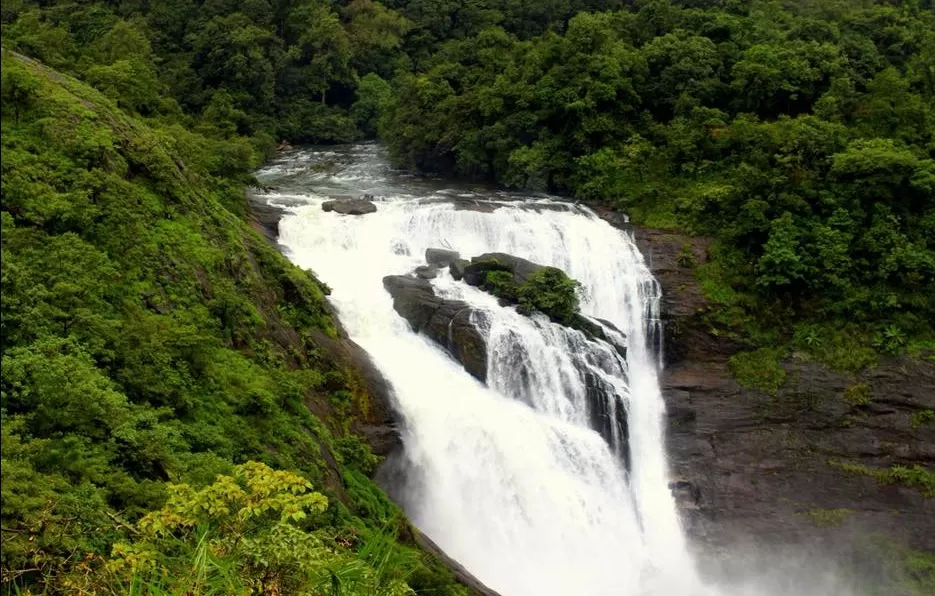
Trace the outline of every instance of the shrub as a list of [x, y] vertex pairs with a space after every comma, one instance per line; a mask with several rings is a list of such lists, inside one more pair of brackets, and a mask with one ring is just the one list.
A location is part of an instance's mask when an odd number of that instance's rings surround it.
[[514, 276], [510, 271], [504, 270], [490, 270], [486, 272], [482, 288], [492, 294], [510, 302], [517, 302], [519, 286], [514, 280]]
[[872, 468], [862, 464], [855, 464], [831, 461], [830, 464], [850, 474], [870, 477], [874, 479], [880, 484], [890, 485], [895, 484], [910, 488], [915, 488], [926, 498], [935, 498], [935, 473], [926, 467], [918, 464], [907, 466], [896, 464], [887, 469], [880, 469]]
[[554, 321], [566, 324], [570, 323], [579, 310], [578, 290], [581, 285], [576, 281], [571, 279], [559, 269], [551, 267], [546, 267], [529, 276], [525, 283], [518, 288], [517, 294], [520, 308], [525, 311], [537, 310], [542, 312]]
[[546, 315], [555, 322], [567, 325], [571, 324], [579, 309], [578, 293], [580, 286], [578, 282], [570, 278], [562, 270], [552, 267], [544, 267], [529, 275], [521, 285], [517, 283], [513, 272], [506, 266], [495, 260], [477, 262], [484, 267], [483, 280], [481, 288], [509, 303], [517, 304], [519, 312], [527, 315], [537, 311]]
[[841, 525], [850, 515], [853, 511], [845, 508], [833, 509], [814, 508], [809, 510], [806, 514], [818, 527], [831, 527]]
[[868, 406], [871, 402], [872, 392], [870, 386], [865, 382], [851, 384], [845, 389], [844, 396], [845, 401], [846, 401], [853, 406]]
[[782, 385], [787, 374], [781, 365], [781, 359], [784, 354], [783, 350], [776, 348], [761, 348], [754, 351], [735, 354], [729, 360], [729, 364], [732, 374], [741, 386], [748, 388], [756, 388], [774, 396]]

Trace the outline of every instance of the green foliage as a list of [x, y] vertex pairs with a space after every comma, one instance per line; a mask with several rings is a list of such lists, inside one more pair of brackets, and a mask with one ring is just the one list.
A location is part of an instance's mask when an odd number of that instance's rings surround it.
[[[296, 474], [274, 470], [262, 464], [253, 462], [234, 468], [232, 476], [219, 476], [214, 483], [199, 490], [184, 484], [168, 486], [169, 496], [163, 508], [145, 515], [135, 524], [131, 542], [114, 544], [111, 560], [106, 565], [107, 569], [126, 584], [136, 577], [148, 582], [170, 581], [163, 589], [174, 592], [200, 592], [208, 584], [226, 583], [231, 592], [267, 591], [274, 585], [293, 592], [301, 586], [291, 583], [311, 575], [335, 556], [326, 548], [322, 537], [302, 530], [299, 522], [326, 510], [329, 501], [321, 494], [310, 491], [312, 485]], [[199, 569], [200, 560], [208, 557], [219, 560], [234, 559], [240, 563], [233, 569], [213, 562]], [[220, 569], [226, 571], [223, 578], [215, 576]]]
[[356, 92], [357, 99], [351, 107], [351, 114], [360, 129], [365, 135], [374, 136], [383, 128], [383, 119], [386, 113], [391, 110], [394, 99], [391, 85], [374, 73], [370, 73], [362, 78]]
[[[358, 556], [365, 543], [336, 544], [334, 537], [365, 523], [307, 488], [310, 480], [325, 493], [342, 496], [341, 472], [354, 472], [359, 489], [380, 493], [366, 474], [374, 469], [378, 459], [348, 430], [364, 399], [344, 364], [318, 345], [315, 338], [337, 335], [323, 284], [293, 265], [244, 223], [244, 185], [256, 160], [252, 143], [236, 134], [240, 114], [223, 98], [215, 102], [206, 136], [169, 120], [143, 119], [139, 105], [117, 104], [100, 92], [29, 59], [4, 51], [2, 121], [2, 314], [0, 318], [2, 446], [2, 590], [28, 592], [237, 593], [255, 589], [283, 590], [338, 581], [347, 594], [410, 593], [405, 577]], [[145, 45], [127, 28], [94, 48], [103, 55]], [[437, 580], [441, 594], [457, 592], [452, 579], [420, 559], [418, 573]], [[327, 392], [354, 395], [348, 407], [331, 409]], [[311, 410], [332, 414], [319, 419]]]
[[519, 286], [515, 281], [513, 273], [508, 270], [501, 270], [491, 269], [486, 272], [481, 287], [493, 294], [508, 301], [514, 302], [518, 301], [518, 294]]
[[[549, 31], [525, 21], [510, 2], [493, 23], [477, 17], [445, 25], [420, 2], [402, 2], [400, 11], [423, 29], [413, 71], [395, 77], [396, 100], [385, 117], [383, 136], [397, 162], [406, 167], [490, 179], [512, 187], [565, 193], [627, 210], [634, 222], [710, 235], [718, 241], [711, 266], [721, 272], [699, 271], [723, 311], [716, 326], [761, 346], [789, 344], [799, 325], [821, 327], [826, 348], [809, 347], [806, 351], [848, 370], [869, 364], [877, 353], [900, 353], [933, 337], [935, 316], [935, 160], [935, 100], [930, 69], [935, 12], [919, 4], [817, 2], [713, 4], [656, 2], [605, 4], [570, 16], [558, 7], [542, 8]], [[832, 345], [837, 332], [847, 335], [841, 345]]]
[[845, 522], [853, 511], [845, 508], [835, 509], [827, 509], [815, 508], [810, 510], [805, 514], [819, 527], [831, 527], [838, 526]]
[[322, 515], [328, 507], [328, 499], [313, 490], [307, 480], [293, 473], [275, 470], [254, 461], [235, 467], [231, 476], [218, 476], [214, 483], [199, 490], [184, 484], [169, 486], [169, 499], [162, 509], [147, 514], [134, 525], [130, 541], [117, 543], [103, 568], [100, 582], [107, 586], [144, 587], [148, 592], [249, 594], [258, 593], [318, 593], [322, 591], [346, 595], [407, 595], [415, 593], [404, 582], [419, 566], [419, 562], [401, 565], [397, 554], [392, 568], [385, 564], [394, 556], [394, 540], [377, 534], [354, 553], [321, 526]]
[[784, 382], [787, 374], [781, 365], [781, 360], [784, 355], [784, 351], [777, 348], [761, 348], [750, 352], [741, 352], [730, 357], [729, 362], [730, 368], [734, 377], [742, 387], [759, 389], [774, 396]]
[[925, 466], [915, 464], [910, 466], [894, 465], [888, 469], [871, 468], [865, 465], [840, 462], [829, 462], [847, 473], [851, 474], [871, 477], [881, 484], [896, 484], [910, 488], [917, 489], [924, 498], [935, 498], [935, 474]]
[[517, 283], [513, 270], [495, 260], [481, 261], [475, 264], [484, 266], [482, 288], [509, 303], [517, 304], [519, 312], [526, 314], [540, 312], [546, 315], [553, 321], [567, 325], [571, 324], [579, 309], [578, 292], [581, 284], [571, 279], [562, 270], [552, 267], [543, 267], [527, 277], [522, 284]]
[[578, 292], [580, 285], [577, 281], [570, 279], [562, 270], [552, 267], [546, 267], [531, 274], [528, 278], [517, 290], [517, 297], [521, 309], [528, 311], [541, 311], [554, 321], [566, 324], [570, 323], [579, 310]]
[[334, 443], [335, 455], [339, 458], [342, 463], [353, 469], [358, 470], [365, 474], [371, 474], [376, 471], [376, 468], [380, 461], [378, 457], [374, 455], [368, 445], [355, 435], [350, 435], [336, 439]]
[[872, 398], [872, 391], [870, 386], [866, 383], [861, 382], [851, 384], [845, 389], [844, 398], [850, 405], [857, 407], [870, 405]]
[[[104, 2], [64, 3], [39, 3], [29, 0], [4, 6], [3, 25], [4, 46], [84, 79], [116, 102], [119, 107], [142, 116], [168, 119], [197, 127], [220, 125], [226, 139], [236, 134], [254, 138], [286, 138], [294, 142], [346, 142], [359, 137], [358, 124], [364, 134], [373, 135], [376, 130], [370, 117], [359, 112], [373, 109], [373, 77], [391, 77], [397, 63], [404, 63], [404, 37], [413, 24], [399, 13], [378, 2], [367, 0], [339, 3], [323, 0], [290, 0], [265, 7], [255, 2], [237, 6], [182, 0], [168, 4], [121, 6]], [[217, 123], [219, 102], [232, 117]], [[352, 116], [349, 111], [355, 102], [355, 93], [365, 101]]]
[[[367, 402], [313, 338], [337, 333], [320, 284], [243, 226], [245, 184], [281, 138], [297, 142], [339, 142], [379, 135], [404, 167], [493, 180], [515, 188], [557, 191], [626, 210], [637, 223], [714, 236], [710, 260], [694, 269], [713, 307], [702, 317], [712, 332], [749, 343], [755, 349], [731, 357], [731, 369], [742, 384], [775, 394], [785, 380], [780, 357], [793, 349], [839, 369], [853, 371], [872, 365], [881, 353], [930, 353], [935, 329], [935, 74], [935, 20], [929, 2], [681, 2], [429, 0], [290, 0], [274, 4], [61, 2], [5, 2], [2, 11], [2, 252], [3, 588], [78, 592], [116, 540], [126, 542], [140, 514], [163, 507], [169, 479], [200, 489], [249, 459], [303, 473], [325, 493], [348, 496], [355, 513], [338, 516], [334, 497], [322, 523], [331, 536], [397, 515], [365, 475], [377, 460], [348, 430], [351, 415]], [[352, 539], [360, 560], [339, 547], [331, 581], [380, 575], [382, 568], [414, 569], [409, 585], [435, 593], [454, 593], [451, 577], [390, 539], [370, 552]], [[546, 271], [520, 287], [503, 271], [490, 271], [485, 286], [503, 298], [567, 323], [578, 309], [574, 283], [558, 271]], [[218, 593], [236, 592], [242, 558], [218, 557], [207, 545], [218, 536], [196, 532], [187, 536], [188, 578], [211, 577]], [[870, 472], [881, 481], [931, 487], [927, 471], [916, 467]], [[125, 578], [131, 590], [158, 592], [173, 589], [162, 579]], [[332, 415], [321, 421], [307, 406], [312, 401]], [[322, 453], [339, 460], [337, 474]], [[686, 250], [678, 264], [694, 266]], [[911, 423], [927, 424], [923, 411]]]
[[866, 330], [857, 325], [849, 324], [841, 325], [834, 321], [822, 323], [805, 323], [797, 325], [793, 332], [792, 344], [799, 349], [812, 355], [817, 360], [835, 369], [850, 372], [856, 372], [874, 365], [878, 359], [878, 354], [872, 346]]

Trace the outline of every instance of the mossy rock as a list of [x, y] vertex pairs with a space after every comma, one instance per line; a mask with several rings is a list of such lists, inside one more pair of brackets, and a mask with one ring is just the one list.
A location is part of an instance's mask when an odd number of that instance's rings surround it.
[[[578, 282], [570, 278], [559, 268], [543, 266], [527, 260], [503, 253], [488, 253], [474, 258], [463, 270], [463, 279], [467, 284], [479, 287], [499, 298], [506, 304], [517, 304], [522, 315], [539, 311], [545, 314], [553, 321], [570, 326], [576, 321], [583, 320], [579, 315]], [[595, 325], [580, 324], [581, 331], [586, 331]]]

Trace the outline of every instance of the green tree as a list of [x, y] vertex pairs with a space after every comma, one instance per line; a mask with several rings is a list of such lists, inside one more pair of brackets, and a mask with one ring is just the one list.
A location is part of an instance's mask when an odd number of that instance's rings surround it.
[[779, 44], [759, 44], [751, 47], [744, 52], [741, 59], [732, 68], [731, 88], [737, 95], [735, 102], [741, 109], [754, 111], [763, 116], [774, 116], [781, 113], [794, 115], [807, 111], [828, 84], [831, 77], [838, 69], [839, 53], [836, 47], [830, 44], [820, 44], [813, 42], [796, 42]]
[[296, 66], [303, 77], [308, 79], [308, 90], [320, 96], [321, 105], [325, 105], [326, 93], [334, 81], [349, 81], [350, 75], [351, 43], [347, 32], [342, 26], [337, 15], [326, 2], [313, 1], [297, 5], [290, 13], [286, 30], [289, 38], [294, 40]]
[[212, 17], [201, 29], [190, 35], [189, 41], [194, 52], [193, 65], [207, 86], [215, 88], [223, 87], [233, 94], [239, 105], [250, 109], [267, 110], [271, 107], [275, 94], [277, 73], [285, 57], [282, 41], [266, 29], [256, 26], [244, 14], [237, 12], [229, 15]]
[[351, 115], [356, 121], [358, 126], [363, 133], [369, 136], [376, 136], [381, 129], [383, 119], [391, 110], [394, 99], [392, 87], [375, 73], [369, 73], [361, 79], [356, 92], [356, 100], [351, 108]]
[[654, 38], [640, 50], [649, 67], [645, 82], [645, 90], [641, 90], [641, 96], [653, 98], [652, 103], [666, 111], [659, 115], [664, 117], [673, 113], [677, 105], [683, 110], [688, 106], [707, 104], [715, 98], [720, 86], [720, 81], [717, 75], [721, 62], [715, 43], [707, 37], [689, 35], [683, 31]]
[[343, 15], [348, 21], [346, 28], [354, 68], [360, 73], [374, 72], [384, 76], [392, 76], [392, 62], [390, 57], [399, 54], [405, 36], [413, 25], [404, 17], [374, 0], [352, 0], [343, 11]]

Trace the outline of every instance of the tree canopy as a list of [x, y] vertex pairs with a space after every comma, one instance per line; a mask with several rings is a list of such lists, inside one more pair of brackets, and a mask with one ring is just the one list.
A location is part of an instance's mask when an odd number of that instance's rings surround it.
[[935, 96], [932, 89], [935, 13], [928, 2], [753, 1], [705, 2], [648, 0], [558, 16], [546, 28], [517, 27], [509, 17], [477, 27], [476, 33], [439, 41], [435, 52], [395, 79], [396, 97], [384, 121], [385, 138], [396, 160], [408, 168], [494, 181], [510, 187], [557, 192], [614, 206], [630, 214], [634, 222], [713, 236], [717, 241], [705, 281], [730, 289], [721, 322], [757, 329], [767, 343], [790, 341], [799, 327], [821, 324], [832, 336], [847, 327], [857, 331], [868, 350], [899, 351], [909, 344], [935, 346], [935, 245], [932, 234], [935, 211]]

